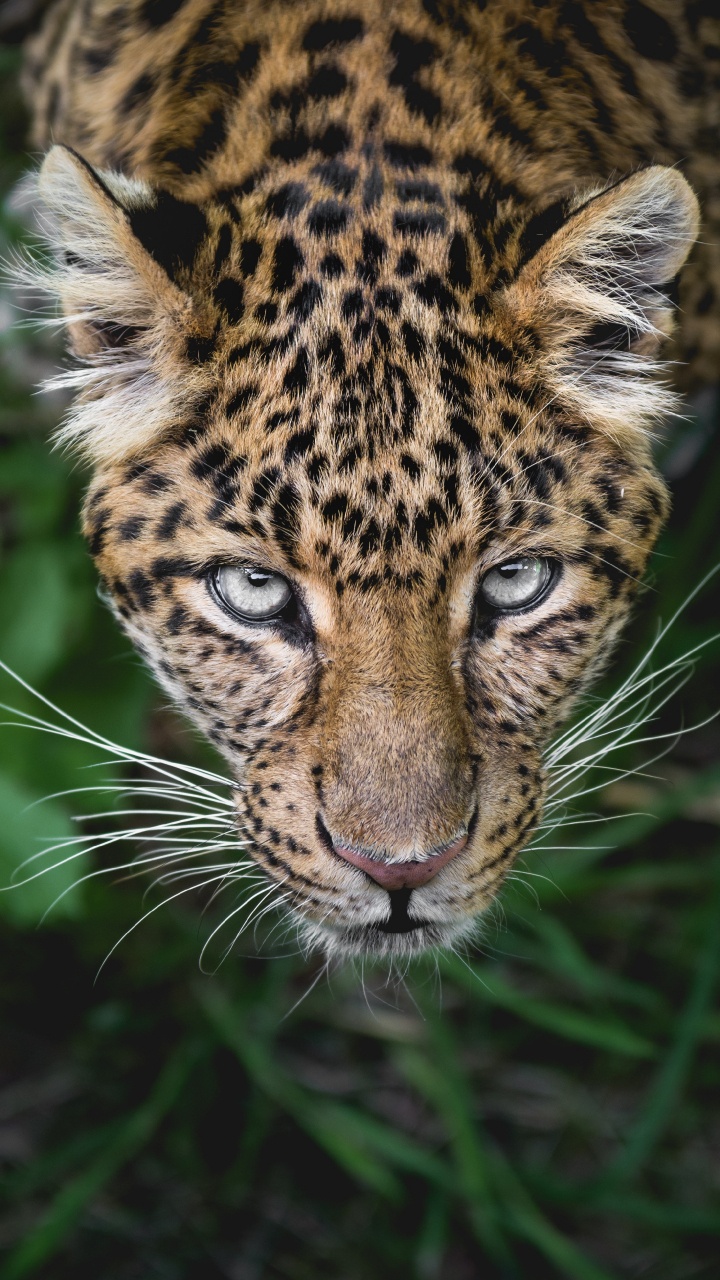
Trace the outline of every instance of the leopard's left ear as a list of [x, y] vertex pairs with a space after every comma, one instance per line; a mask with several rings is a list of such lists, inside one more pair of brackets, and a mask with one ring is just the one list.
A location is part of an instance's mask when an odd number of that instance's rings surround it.
[[675, 395], [657, 376], [663, 365], [659, 358], [661, 343], [673, 330], [673, 307], [663, 288], [673, 281], [687, 257], [700, 228], [698, 202], [688, 182], [675, 169], [655, 166], [640, 171], [603, 190], [576, 198], [558, 229], [534, 252], [504, 295], [512, 320], [536, 336], [543, 377], [557, 401], [588, 422], [620, 439], [647, 429], [676, 407]]
[[80, 449], [93, 463], [117, 461], [152, 447], [171, 427], [191, 402], [197, 373], [183, 355], [190, 341], [205, 328], [202, 307], [178, 284], [175, 277], [196, 252], [208, 230], [202, 210], [138, 180], [95, 169], [67, 147], [55, 146], [47, 155], [37, 180], [41, 227], [54, 255], [51, 267], [33, 266], [34, 282], [57, 296], [73, 353], [81, 364], [54, 381], [81, 391], [58, 434], [59, 441]]

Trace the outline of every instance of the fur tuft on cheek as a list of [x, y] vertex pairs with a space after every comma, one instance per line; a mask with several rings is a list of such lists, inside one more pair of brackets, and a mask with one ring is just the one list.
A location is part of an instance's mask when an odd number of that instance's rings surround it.
[[[50, 265], [29, 260], [17, 273], [21, 281], [56, 297], [62, 315], [55, 322], [65, 327], [77, 365], [48, 382], [48, 388], [65, 387], [80, 392], [56, 436], [58, 442], [78, 450], [94, 464], [117, 463], [153, 446], [165, 436], [195, 396], [204, 392], [191, 365], [180, 357], [189, 337], [203, 330], [202, 310], [176, 283], [136, 235], [133, 226], [158, 204], [159, 194], [146, 183], [95, 170], [67, 147], [56, 146], [49, 152], [37, 178], [40, 228], [53, 253]], [[203, 214], [193, 206], [186, 207], [194, 212], [196, 228]]]

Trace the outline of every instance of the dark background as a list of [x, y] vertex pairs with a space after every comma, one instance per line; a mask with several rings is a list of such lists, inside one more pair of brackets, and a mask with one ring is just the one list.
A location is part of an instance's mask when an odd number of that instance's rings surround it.
[[[589, 806], [608, 822], [572, 826], [526, 855], [486, 928], [484, 944], [466, 957], [416, 963], [402, 981], [370, 966], [338, 970], [309, 990], [322, 967], [272, 940], [256, 956], [251, 931], [212, 977], [198, 970], [198, 954], [220, 916], [205, 894], [192, 895], [154, 913], [124, 940], [95, 979], [110, 948], [163, 894], [126, 875], [93, 878], [68, 892], [38, 927], [42, 914], [76, 876], [112, 862], [102, 853], [0, 896], [0, 1280], [31, 1276], [60, 1280], [361, 1280], [400, 1275], [430, 1280], [638, 1277], [667, 1280], [717, 1276], [720, 1257], [720, 1020], [714, 1001], [720, 958], [720, 721], [682, 737], [621, 752], [609, 762], [622, 770], [669, 746], [669, 754], [632, 779], [598, 772]], [[96, 596], [94, 572], [77, 529], [83, 473], [46, 443], [63, 403], [32, 389], [62, 358], [51, 337], [20, 327], [5, 290], [0, 296], [0, 658], [66, 710], [114, 741], [176, 760], [218, 765], [168, 708]], [[682, 600], [717, 562], [720, 471], [717, 399], [707, 394], [658, 450], [676, 495], [672, 521], [652, 562], [649, 586], [601, 694], [608, 697]], [[112, 819], [71, 820], [108, 807], [93, 792], [34, 805], [42, 796], [102, 780], [96, 751], [26, 729], [0, 729], [0, 884], [47, 839], [106, 830]], [[720, 705], [720, 643], [699, 653], [691, 680], [638, 736], [669, 733], [707, 719]], [[31, 162], [16, 82], [17, 49], [0, 51], [0, 181], [6, 194]], [[712, 636], [718, 612], [718, 573], [670, 629], [654, 665], [661, 667]], [[24, 235], [12, 199], [0, 215], [4, 258]], [[11, 679], [1, 678], [1, 699], [36, 715], [43, 707]], [[211, 945], [206, 967], [218, 967], [223, 946]]]

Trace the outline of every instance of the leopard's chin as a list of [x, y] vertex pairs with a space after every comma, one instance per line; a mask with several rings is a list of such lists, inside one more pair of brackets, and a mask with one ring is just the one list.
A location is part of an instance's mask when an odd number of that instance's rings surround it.
[[470, 939], [477, 931], [478, 917], [465, 917], [444, 921], [417, 919], [407, 916], [400, 920], [391, 916], [385, 921], [374, 921], [364, 925], [352, 924], [346, 925], [325, 923], [312, 925], [305, 921], [303, 927], [304, 940], [312, 950], [322, 950], [329, 960], [362, 957], [385, 959], [418, 957], [426, 952], [454, 948], [459, 942]]

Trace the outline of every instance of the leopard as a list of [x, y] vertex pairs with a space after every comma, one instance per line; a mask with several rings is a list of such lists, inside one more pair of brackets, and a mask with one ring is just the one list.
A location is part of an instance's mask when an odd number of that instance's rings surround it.
[[56, 299], [74, 361], [62, 377], [77, 393], [57, 436], [92, 469], [82, 523], [110, 607], [163, 689], [218, 750], [231, 774], [235, 832], [310, 942], [329, 956], [410, 957], [472, 937], [543, 819], [549, 745], [607, 663], [635, 599], [670, 502], [653, 454], [654, 434], [690, 390], [716, 381], [720, 348], [720, 163], [718, 153], [720, 23], [709, 0], [193, 0], [54, 0], [26, 47], [24, 80], [35, 148], [46, 153], [35, 186], [49, 255], [33, 270]]

